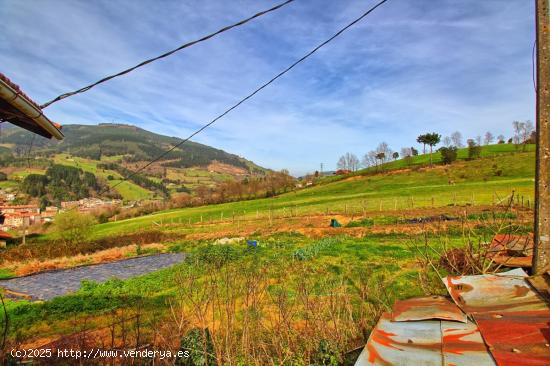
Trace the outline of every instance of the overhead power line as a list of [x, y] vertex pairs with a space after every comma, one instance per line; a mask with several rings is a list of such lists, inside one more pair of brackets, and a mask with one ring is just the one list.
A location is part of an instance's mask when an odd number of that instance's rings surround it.
[[114, 188], [123, 182], [139, 173], [148, 167], [164, 157], [177, 148], [198, 134], [235, 109], [258, 93], [291, 70], [296, 66], [311, 56], [320, 49], [332, 41], [343, 33], [348, 29], [355, 25], [388, 0], [383, 0], [378, 3], [366, 11], [357, 18], [341, 29], [332, 36], [320, 44], [296, 61], [282, 71], [236, 103], [219, 115], [184, 139], [179, 142], [146, 164], [118, 182], [107, 190]]
[[269, 9], [262, 11], [231, 25], [222, 28], [215, 32], [193, 41], [184, 44], [172, 50], [150, 59], [148, 59], [130, 68], [124, 70], [112, 75], [103, 78], [95, 82], [77, 90], [59, 95], [59, 96], [41, 105], [40, 108], [45, 108], [58, 101], [77, 94], [83, 93], [100, 84], [108, 81], [112, 79], [129, 73], [136, 69], [158, 60], [169, 56], [181, 50], [207, 40], [227, 31], [245, 24], [256, 18], [277, 10], [294, 1], [295, 0], [288, 0]]

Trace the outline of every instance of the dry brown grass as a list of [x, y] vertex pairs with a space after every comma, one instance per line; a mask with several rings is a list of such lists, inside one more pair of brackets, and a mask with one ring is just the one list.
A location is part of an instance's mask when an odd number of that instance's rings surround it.
[[[78, 254], [73, 256], [42, 260], [36, 259], [32, 259], [27, 261], [9, 262], [3, 263], [4, 267], [9, 269], [19, 276], [27, 275], [35, 273], [49, 270], [69, 268], [82, 265], [105, 263], [130, 257], [136, 256], [138, 246], [134, 244], [128, 246], [112, 248], [103, 250], [90, 254]], [[157, 243], [147, 244], [141, 246], [141, 250], [153, 250], [164, 251], [167, 246]]]

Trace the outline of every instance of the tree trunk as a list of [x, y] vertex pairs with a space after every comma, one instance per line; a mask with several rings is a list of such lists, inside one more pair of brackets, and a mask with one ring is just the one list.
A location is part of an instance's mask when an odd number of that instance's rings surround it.
[[430, 168], [432, 165], [432, 145], [430, 145]]

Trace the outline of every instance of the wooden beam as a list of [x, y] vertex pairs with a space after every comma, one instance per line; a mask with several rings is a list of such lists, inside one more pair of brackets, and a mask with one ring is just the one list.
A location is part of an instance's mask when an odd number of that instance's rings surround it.
[[549, 0], [536, 0], [537, 72], [537, 86], [536, 105], [537, 109], [536, 122], [536, 173], [535, 194], [536, 198], [535, 209], [535, 240], [533, 262], [533, 273], [539, 274], [550, 270], [550, 13]]

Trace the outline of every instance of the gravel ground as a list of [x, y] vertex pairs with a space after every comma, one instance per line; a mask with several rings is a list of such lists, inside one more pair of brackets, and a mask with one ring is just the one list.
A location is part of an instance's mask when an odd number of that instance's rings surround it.
[[32, 299], [39, 300], [49, 300], [55, 297], [76, 291], [80, 288], [80, 284], [83, 279], [99, 282], [103, 282], [115, 277], [120, 279], [124, 279], [153, 272], [171, 266], [180, 262], [185, 258], [184, 254], [180, 253], [166, 253], [155, 255], [135, 258], [107, 263], [46, 272], [33, 275], [5, 280], [0, 280], [0, 286], [12, 291], [29, 295]]

